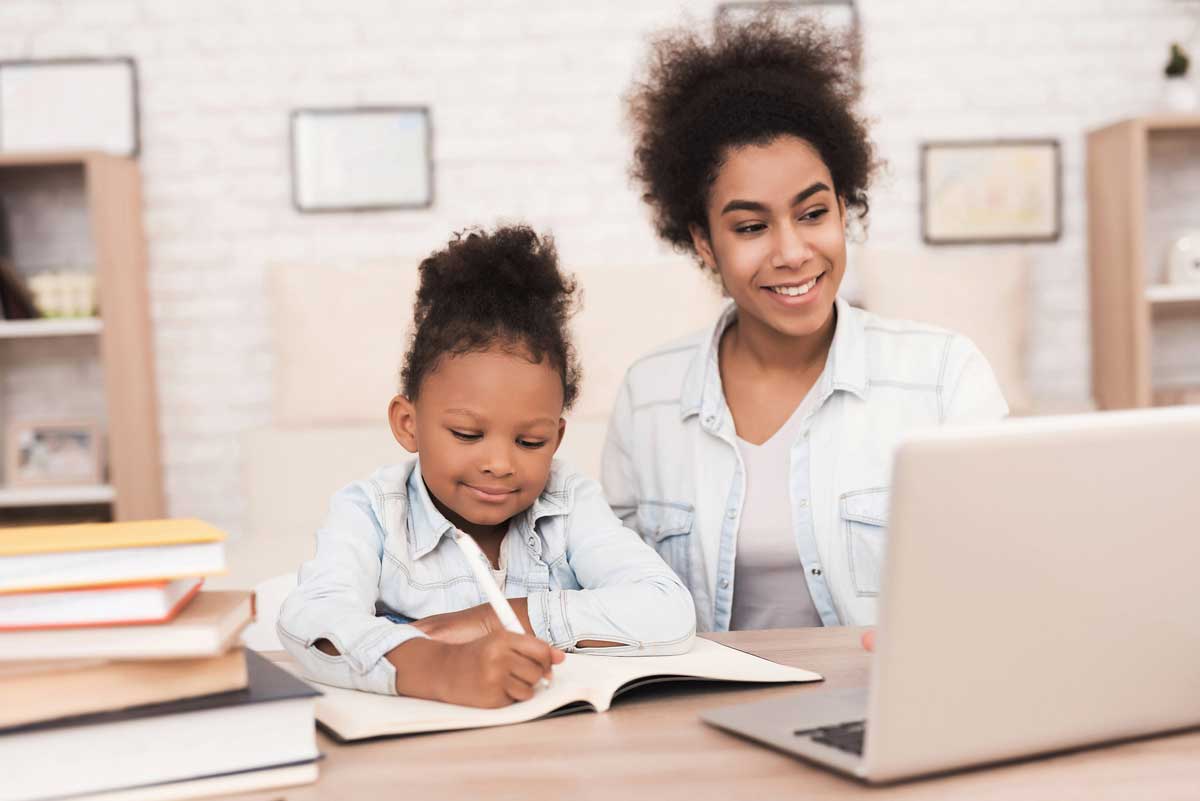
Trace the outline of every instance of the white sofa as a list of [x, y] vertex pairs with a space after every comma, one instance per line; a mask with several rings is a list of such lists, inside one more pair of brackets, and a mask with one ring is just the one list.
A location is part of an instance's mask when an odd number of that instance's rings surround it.
[[[267, 291], [274, 333], [274, 424], [246, 435], [242, 450], [248, 510], [248, 526], [230, 545], [231, 573], [212, 585], [250, 587], [267, 578], [292, 570], [311, 555], [313, 534], [324, 515], [330, 495], [340, 487], [405, 454], [392, 438], [385, 419], [386, 406], [396, 390], [417, 276], [412, 264], [352, 267], [285, 265], [271, 268]], [[723, 303], [718, 286], [685, 259], [660, 265], [572, 267], [583, 290], [583, 306], [573, 326], [584, 375], [581, 397], [571, 414], [560, 455], [590, 474], [597, 475], [608, 415], [626, 367], [646, 350], [710, 324]], [[1024, 357], [1027, 268], [1024, 257], [1013, 251], [963, 258], [864, 249], [853, 253], [847, 292], [864, 305], [890, 315], [920, 319], [960, 330], [973, 338], [992, 362], [1015, 411], [1029, 409], [1024, 377]]]

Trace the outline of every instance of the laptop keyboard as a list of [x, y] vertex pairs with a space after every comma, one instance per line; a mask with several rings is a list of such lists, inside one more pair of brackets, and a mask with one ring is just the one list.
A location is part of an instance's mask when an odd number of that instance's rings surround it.
[[855, 721], [835, 725], [811, 729], [795, 730], [794, 735], [800, 737], [807, 737], [818, 743], [824, 744], [851, 754], [861, 756], [863, 751], [866, 721]]

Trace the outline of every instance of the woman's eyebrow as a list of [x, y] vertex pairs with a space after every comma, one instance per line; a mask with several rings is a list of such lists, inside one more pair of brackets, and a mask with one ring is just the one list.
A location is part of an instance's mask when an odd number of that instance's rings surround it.
[[[763, 212], [767, 211], [766, 205], [755, 201], [733, 199], [722, 208], [721, 214], [723, 215], [732, 211], [742, 211]], [[829, 191], [830, 187], [822, 182], [816, 182], [797, 194], [790, 202], [790, 206], [798, 205], [811, 196], [821, 191]]]

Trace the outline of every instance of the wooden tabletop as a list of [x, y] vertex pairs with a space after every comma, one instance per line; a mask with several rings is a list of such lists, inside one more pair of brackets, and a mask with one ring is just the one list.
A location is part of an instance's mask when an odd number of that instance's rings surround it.
[[1157, 738], [875, 789], [726, 734], [699, 722], [698, 713], [707, 708], [829, 688], [866, 686], [869, 656], [859, 646], [860, 629], [837, 628], [738, 632], [705, 636], [776, 661], [817, 671], [827, 679], [819, 684], [725, 689], [652, 688], [623, 697], [605, 714], [582, 713], [506, 727], [404, 737], [341, 746], [319, 734], [319, 747], [325, 755], [317, 784], [232, 797], [246, 801], [348, 801], [389, 798], [497, 801], [501, 799], [662, 799], [733, 801], [776, 798], [809, 799], [843, 798], [906, 799], [1103, 801], [1107, 799], [1200, 799], [1200, 731]]

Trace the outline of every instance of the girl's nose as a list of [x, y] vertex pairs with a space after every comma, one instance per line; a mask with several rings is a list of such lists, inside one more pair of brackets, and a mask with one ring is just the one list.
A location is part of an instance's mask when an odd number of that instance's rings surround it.
[[508, 447], [498, 446], [489, 449], [480, 468], [481, 472], [498, 477], [509, 476], [512, 472], [512, 460]]

